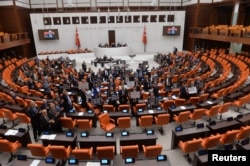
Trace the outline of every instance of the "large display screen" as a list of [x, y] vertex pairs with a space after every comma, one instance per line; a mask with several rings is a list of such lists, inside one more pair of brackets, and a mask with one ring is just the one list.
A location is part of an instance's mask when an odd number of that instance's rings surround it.
[[163, 36], [179, 36], [180, 34], [180, 30], [181, 26], [163, 26]]
[[40, 40], [58, 40], [59, 38], [58, 29], [40, 29], [39, 31], [38, 29], [39, 39]]

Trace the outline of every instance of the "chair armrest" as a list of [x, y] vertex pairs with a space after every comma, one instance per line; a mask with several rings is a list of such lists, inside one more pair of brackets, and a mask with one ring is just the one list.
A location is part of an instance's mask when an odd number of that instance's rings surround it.
[[143, 152], [146, 152], [146, 146], [144, 145], [142, 145], [143, 149]]
[[111, 118], [110, 117], [110, 122], [115, 123], [115, 120]]
[[67, 148], [67, 151], [71, 151], [72, 150], [70, 144]]

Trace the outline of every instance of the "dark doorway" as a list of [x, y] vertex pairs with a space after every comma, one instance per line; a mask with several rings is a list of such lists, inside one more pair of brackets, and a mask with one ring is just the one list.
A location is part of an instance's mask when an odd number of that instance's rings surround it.
[[113, 47], [113, 45], [114, 47], [116, 43], [115, 38], [115, 30], [110, 30], [108, 31], [109, 41], [109, 46]]

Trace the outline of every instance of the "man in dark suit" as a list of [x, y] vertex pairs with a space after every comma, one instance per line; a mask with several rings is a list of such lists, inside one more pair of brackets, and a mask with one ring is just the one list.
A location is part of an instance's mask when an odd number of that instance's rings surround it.
[[31, 122], [33, 130], [33, 135], [36, 142], [39, 141], [36, 139], [38, 138], [36, 137], [41, 135], [41, 127], [39, 121], [40, 123], [40, 118], [41, 112], [34, 101], [32, 101], [31, 103], [30, 101], [30, 106], [27, 110], [27, 113], [31, 120]]
[[189, 98], [189, 95], [188, 95], [186, 83], [183, 82], [181, 87], [180, 88], [180, 98], [187, 99]]
[[122, 84], [121, 87], [118, 92], [119, 98], [119, 99], [120, 104], [127, 104], [128, 102], [128, 93], [127, 88], [126, 90], [124, 84]]
[[69, 111], [73, 109], [73, 105], [67, 90], [64, 89], [63, 91], [62, 102], [61, 107], [62, 105], [63, 111], [64, 113], [68, 113]]
[[48, 114], [46, 109], [43, 109], [41, 112], [40, 120], [41, 130], [42, 132], [47, 131], [49, 131], [50, 133], [55, 130], [53, 129], [54, 127], [55, 122], [54, 119], [50, 118]]
[[143, 85], [143, 90], [147, 92], [149, 91], [150, 88], [151, 90], [151, 83], [149, 79], [149, 76], [147, 75], [144, 76]]
[[83, 108], [87, 108], [88, 106], [87, 101], [88, 103], [89, 98], [88, 100], [88, 97], [86, 93], [86, 90], [83, 88], [80, 94], [81, 100], [81, 105]]

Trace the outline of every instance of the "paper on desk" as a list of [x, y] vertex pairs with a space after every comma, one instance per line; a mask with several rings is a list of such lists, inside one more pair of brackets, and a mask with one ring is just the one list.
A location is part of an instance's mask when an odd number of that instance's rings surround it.
[[100, 166], [100, 162], [87, 162], [86, 166]]
[[50, 135], [43, 135], [39, 138], [42, 139], [49, 139]]
[[7, 135], [5, 136], [10, 135], [16, 135], [18, 132], [18, 130], [9, 129], [4, 135]]
[[29, 165], [32, 166], [37, 166], [39, 164], [41, 160], [38, 160], [37, 159], [33, 160], [33, 162]]
[[173, 95], [172, 97], [173, 99], [177, 99], [177, 97]]
[[186, 107], [184, 106], [180, 106], [181, 109], [186, 109]]
[[213, 102], [211, 101], [207, 101], [208, 104], [213, 104]]
[[83, 116], [84, 114], [84, 112], [80, 112], [79, 111], [78, 116]]
[[48, 139], [51, 140], [55, 139], [56, 135], [57, 134], [51, 134]]
[[154, 113], [154, 111], [152, 110], [148, 110], [149, 113]]

